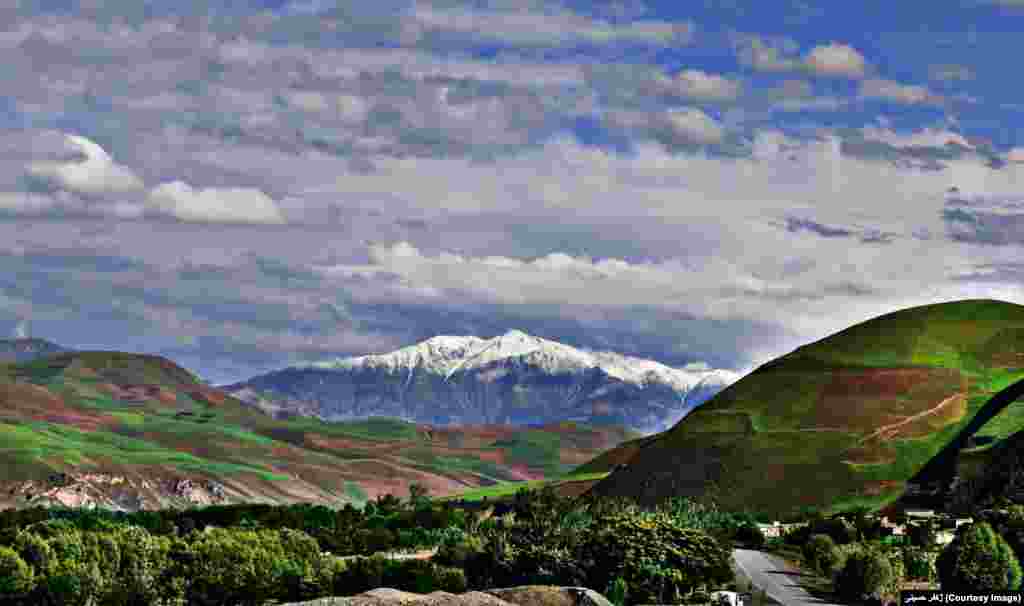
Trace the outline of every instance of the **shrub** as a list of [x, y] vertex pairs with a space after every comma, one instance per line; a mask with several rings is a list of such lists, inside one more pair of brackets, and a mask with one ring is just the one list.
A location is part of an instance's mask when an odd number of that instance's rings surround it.
[[438, 585], [441, 590], [451, 593], [462, 593], [466, 591], [468, 587], [467, 577], [464, 571], [460, 568], [455, 568], [439, 566], [438, 568], [439, 572]]
[[0, 545], [0, 596], [22, 597], [30, 592], [34, 586], [34, 577], [32, 569], [13, 549]]
[[929, 581], [935, 579], [935, 573], [934, 560], [927, 551], [919, 547], [905, 547], [903, 550], [903, 561], [907, 577], [911, 579]]
[[625, 580], [621, 577], [616, 577], [608, 586], [605, 593], [607, 598], [616, 606], [625, 606], [628, 590], [628, 586]]
[[383, 586], [383, 579], [388, 560], [384, 557], [379, 555], [367, 557], [356, 557], [346, 562], [347, 566], [340, 574], [335, 576], [335, 591], [341, 596], [353, 595], [374, 589]]
[[1015, 591], [1020, 588], [1022, 574], [1020, 565], [1006, 541], [986, 521], [962, 526], [954, 539], [937, 558], [936, 568], [942, 590], [1003, 591]]

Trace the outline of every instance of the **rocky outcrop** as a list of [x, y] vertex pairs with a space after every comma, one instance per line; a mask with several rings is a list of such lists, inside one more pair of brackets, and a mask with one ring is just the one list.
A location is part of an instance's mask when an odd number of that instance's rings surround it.
[[281, 606], [459, 606], [613, 606], [609, 600], [595, 591], [580, 587], [566, 587], [531, 585], [509, 588], [467, 592], [460, 594], [455, 594], [439, 591], [428, 594], [418, 594], [387, 588], [381, 588], [359, 594], [355, 596], [324, 598], [306, 602], [282, 604]]

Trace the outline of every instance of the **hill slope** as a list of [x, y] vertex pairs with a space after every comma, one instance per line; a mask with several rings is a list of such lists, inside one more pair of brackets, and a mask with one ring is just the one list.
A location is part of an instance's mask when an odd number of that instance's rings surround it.
[[619, 427], [595, 428], [566, 424], [517, 431], [509, 427], [436, 428], [396, 420], [376, 419], [334, 424], [308, 418], [275, 419], [205, 383], [172, 362], [158, 356], [88, 351], [53, 355], [22, 363], [0, 364], [0, 499], [0, 507], [60, 503], [73, 506], [93, 504], [120, 509], [159, 508], [200, 503], [240, 501], [290, 502], [311, 501], [333, 504], [361, 501], [388, 492], [404, 497], [411, 482], [423, 484], [436, 496], [503, 481], [531, 480], [560, 475], [622, 441], [638, 435]]
[[[995, 444], [1024, 428], [1024, 406], [982, 409], [993, 395], [1024, 378], [1024, 306], [989, 300], [971, 300], [906, 309], [863, 322], [769, 362], [719, 393], [668, 431], [660, 434], [593, 489], [598, 494], [633, 496], [649, 503], [675, 495], [699, 496], [715, 491], [726, 505], [783, 513], [805, 506], [836, 508], [857, 504], [880, 504], [900, 496], [911, 479], [951, 442], [964, 443], [968, 436], [962, 432], [979, 412], [986, 423], [970, 432]], [[930, 481], [949, 480], [937, 472]], [[952, 474], [954, 470], [945, 465], [934, 467]]]
[[447, 425], [506, 423], [516, 425], [555, 423], [568, 420], [597, 424], [621, 424], [646, 433], [664, 430], [739, 376], [726, 370], [672, 368], [656, 362], [608, 352], [584, 351], [515, 330], [490, 339], [467, 336], [439, 336], [386, 354], [362, 356], [284, 369], [225, 387], [230, 393], [275, 415], [297, 413], [334, 421], [379, 416], [401, 418], [416, 422]]

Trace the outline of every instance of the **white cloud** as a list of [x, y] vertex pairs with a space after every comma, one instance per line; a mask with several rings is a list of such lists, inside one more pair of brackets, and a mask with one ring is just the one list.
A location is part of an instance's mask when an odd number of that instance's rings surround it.
[[955, 144], [973, 150], [974, 146], [959, 133], [939, 128], [928, 128], [907, 133], [899, 133], [888, 128], [870, 127], [865, 127], [861, 131], [865, 139], [884, 143], [902, 149], [920, 147], [942, 148], [950, 144]]
[[284, 223], [284, 219], [275, 202], [260, 190], [251, 188], [219, 188], [195, 189], [180, 180], [159, 185], [150, 192], [147, 202], [151, 209], [187, 222], [259, 223], [274, 224]]
[[829, 44], [814, 47], [807, 55], [804, 60], [804, 66], [813, 73], [821, 76], [844, 77], [858, 79], [865, 75], [867, 65], [864, 56], [850, 45], [834, 42]]
[[141, 179], [125, 166], [116, 163], [108, 153], [95, 143], [84, 137], [73, 135], [65, 135], [67, 144], [83, 154], [85, 159], [60, 162], [33, 162], [27, 168], [27, 173], [60, 189], [80, 195], [97, 196], [135, 193], [143, 189], [144, 185]]
[[692, 22], [669, 22], [649, 20], [635, 21], [625, 24], [615, 24], [567, 12], [494, 11], [461, 9], [443, 9], [424, 6], [418, 6], [412, 14], [422, 27], [439, 30], [456, 31], [482, 38], [497, 39], [515, 44], [532, 45], [555, 45], [583, 41], [598, 43], [610, 43], [618, 41], [637, 41], [660, 45], [684, 45], [689, 43], [693, 36], [694, 26]]
[[740, 82], [715, 74], [711, 74], [695, 69], [688, 69], [679, 73], [668, 83], [672, 90], [683, 96], [696, 100], [713, 102], [734, 100], [741, 94], [742, 86]]
[[863, 98], [883, 99], [907, 105], [922, 104], [943, 104], [943, 98], [939, 95], [933, 93], [923, 86], [902, 84], [891, 80], [872, 78], [861, 82], [858, 95]]
[[725, 131], [719, 122], [698, 108], [670, 109], [665, 116], [673, 134], [687, 142], [707, 145], [721, 143], [725, 136]]

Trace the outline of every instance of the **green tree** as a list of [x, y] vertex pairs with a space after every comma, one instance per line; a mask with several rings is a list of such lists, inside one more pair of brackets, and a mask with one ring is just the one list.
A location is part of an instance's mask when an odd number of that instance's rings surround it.
[[905, 570], [907, 577], [915, 580], [930, 581], [934, 579], [935, 575], [934, 563], [928, 552], [922, 548], [909, 546], [902, 549]]
[[4, 546], [0, 546], [0, 596], [5, 596], [15, 598], [23, 597], [29, 593], [34, 586], [35, 581], [32, 568], [24, 561], [14, 549]]
[[430, 505], [429, 491], [427, 487], [417, 482], [412, 482], [409, 487], [409, 504], [413, 510], [420, 510]]
[[834, 586], [838, 595], [845, 599], [856, 601], [872, 598], [880, 598], [887, 587], [893, 586], [896, 578], [888, 557], [875, 549], [861, 548], [855, 550], [848, 555], [843, 566], [836, 574], [834, 580]]
[[937, 543], [937, 532], [933, 523], [927, 521], [917, 524], [910, 525], [907, 529], [907, 536], [909, 544], [913, 546], [928, 548], [934, 547]]
[[825, 576], [831, 576], [839, 558], [835, 543], [829, 535], [823, 534], [813, 534], [804, 545], [802, 551], [805, 559], [811, 569]]
[[738, 528], [735, 536], [735, 540], [740, 543], [750, 546], [756, 549], [764, 545], [766, 538], [761, 528], [754, 523], [748, 521], [744, 523]]
[[609, 585], [605, 593], [609, 600], [616, 606], [625, 606], [628, 592], [628, 586], [625, 580], [621, 577], [616, 577]]
[[952, 542], [942, 552], [935, 563], [942, 590], [1002, 591], [1017, 591], [1021, 585], [1022, 573], [1020, 564], [1009, 545], [1002, 536], [995, 532], [988, 522], [979, 522], [962, 526]]

